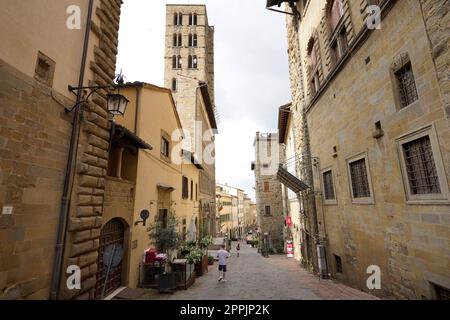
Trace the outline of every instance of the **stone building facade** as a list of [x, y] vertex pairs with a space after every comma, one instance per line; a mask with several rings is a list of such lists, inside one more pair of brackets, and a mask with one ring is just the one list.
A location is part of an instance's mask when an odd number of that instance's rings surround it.
[[166, 9], [165, 62], [165, 87], [171, 88], [183, 128], [187, 134], [186, 140], [187, 144], [186, 149], [193, 153], [204, 168], [199, 177], [200, 215], [200, 230], [203, 235], [209, 234], [214, 235], [217, 231], [217, 227], [220, 216], [216, 215], [215, 192], [215, 164], [205, 160], [205, 153], [209, 153], [215, 146], [214, 137], [217, 131], [214, 89], [214, 27], [209, 25], [206, 7], [205, 5], [175, 5], [169, 4]]
[[257, 132], [254, 143], [255, 153], [255, 161], [252, 165], [252, 170], [254, 171], [255, 179], [257, 222], [260, 241], [260, 246], [264, 244], [273, 248], [284, 247], [284, 219], [282, 195], [282, 187], [280, 182], [277, 178], [277, 171], [279, 163], [283, 161], [281, 150], [278, 147], [278, 135], [275, 133], [269, 133], [265, 134]]
[[[65, 112], [76, 103], [72, 93], [67, 90], [68, 85], [97, 85], [114, 84], [120, 11], [122, 2], [118, 0], [95, 0], [91, 1], [58, 1], [49, 6], [44, 6], [40, 3], [2, 1], [0, 36], [3, 44], [0, 50], [0, 106], [0, 182], [0, 205], [3, 209], [0, 218], [0, 296], [13, 299], [70, 299], [74, 298], [85, 299], [94, 298], [97, 275], [97, 260], [101, 227], [104, 222], [102, 218], [110, 132], [109, 116], [106, 110], [106, 93], [103, 89], [93, 95], [88, 105], [84, 108], [83, 117], [75, 118], [73, 113]], [[75, 132], [77, 150], [75, 154], [74, 175], [69, 178], [67, 198], [62, 199], [72, 126], [76, 122], [80, 122], [79, 132]], [[69, 264], [81, 267], [81, 290], [67, 290], [66, 282], [69, 275], [66, 271]], [[66, 13], [70, 5], [76, 5], [82, 14], [81, 29], [69, 29], [67, 22], [70, 17]], [[55, 259], [55, 251], [58, 226], [62, 226], [60, 235], [65, 233], [60, 274]], [[86, 48], [86, 60], [82, 59], [83, 47]]]
[[[448, 40], [449, 12], [449, 1], [392, 1], [306, 0], [296, 2], [297, 15], [287, 17], [290, 71], [292, 95], [292, 116], [296, 142], [301, 164], [311, 162], [310, 171], [314, 190], [319, 238], [325, 239], [328, 272], [331, 276], [357, 288], [384, 297], [415, 299], [432, 299], [447, 296], [450, 289], [449, 255], [450, 219], [449, 212], [450, 146], [448, 86], [449, 44]], [[381, 289], [369, 289], [366, 283], [370, 266], [379, 266], [381, 273]], [[291, 6], [286, 5], [286, 10], [292, 12]], [[378, 8], [368, 7], [377, 3]]]

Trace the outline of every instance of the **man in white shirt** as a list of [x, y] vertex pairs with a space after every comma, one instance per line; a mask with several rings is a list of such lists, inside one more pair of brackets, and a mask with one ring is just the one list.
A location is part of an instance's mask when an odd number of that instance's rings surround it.
[[219, 260], [219, 277], [218, 281], [221, 282], [221, 281], [226, 282], [225, 277], [227, 270], [227, 260], [230, 256], [229, 252], [225, 250], [225, 245], [222, 245], [222, 249], [218, 251], [217, 256], [217, 257]]

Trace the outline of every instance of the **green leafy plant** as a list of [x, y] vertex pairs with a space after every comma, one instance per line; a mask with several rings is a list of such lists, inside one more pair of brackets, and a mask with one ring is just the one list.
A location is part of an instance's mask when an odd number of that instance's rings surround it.
[[166, 224], [162, 221], [158, 221], [150, 227], [149, 233], [149, 237], [160, 252], [167, 253], [178, 248], [181, 242], [181, 235], [177, 232], [179, 223], [175, 216], [171, 214], [167, 219]]
[[211, 236], [207, 236], [203, 238], [202, 238], [199, 243], [201, 248], [208, 248], [212, 243], [213, 245], [213, 238]]
[[208, 257], [208, 261], [210, 264], [214, 262], [214, 257], [210, 255]]
[[194, 264], [200, 262], [204, 256], [203, 251], [198, 248], [193, 248], [186, 257], [186, 258], [190, 264]]

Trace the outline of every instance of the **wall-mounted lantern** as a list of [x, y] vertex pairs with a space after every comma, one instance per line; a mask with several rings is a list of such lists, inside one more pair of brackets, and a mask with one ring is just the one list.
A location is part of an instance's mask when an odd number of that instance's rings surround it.
[[[120, 73], [116, 79], [117, 85], [92, 86], [80, 87], [72, 87], [70, 84], [68, 87], [69, 91], [73, 92], [81, 90], [91, 90], [91, 92], [87, 95], [86, 99], [83, 100], [74, 105], [71, 109], [66, 109], [67, 112], [71, 112], [73, 110], [79, 105], [85, 103], [89, 101], [90, 96], [99, 90], [104, 89], [110, 91], [107, 95], [107, 111], [114, 116], [115, 115], [124, 115], [129, 101], [127, 98], [120, 94], [120, 88], [124, 82], [123, 77]], [[111, 93], [117, 90], [119, 91], [116, 93]]]
[[[300, 18], [300, 14], [297, 9], [297, 4], [298, 0], [267, 0], [266, 7], [267, 10], [269, 10], [286, 14], [295, 16], [296, 18]], [[276, 9], [272, 8], [276, 5], [279, 9], [281, 6], [283, 2], [288, 2], [289, 5], [292, 10], [292, 12], [283, 11]]]

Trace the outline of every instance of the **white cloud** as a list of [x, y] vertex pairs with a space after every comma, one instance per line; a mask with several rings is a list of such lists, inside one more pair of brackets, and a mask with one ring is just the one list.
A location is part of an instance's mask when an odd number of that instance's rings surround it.
[[217, 181], [245, 189], [248, 194], [253, 196], [254, 177], [249, 165], [254, 158], [253, 141], [256, 131], [265, 132], [273, 131], [277, 126], [278, 106], [290, 101], [290, 92], [287, 61], [287, 43], [285, 27], [285, 15], [265, 10], [265, 0], [209, 0], [201, 1], [179, 0], [170, 1], [156, 0], [125, 0], [122, 9], [119, 43], [118, 70], [123, 69], [127, 81], [143, 81], [163, 86], [164, 74], [165, 12], [167, 3], [203, 3], [207, 6], [209, 22], [215, 26], [215, 69], [216, 103], [220, 114], [221, 122], [217, 139], [216, 159], [217, 163], [216, 170]]

